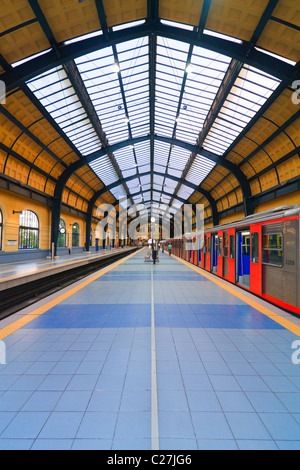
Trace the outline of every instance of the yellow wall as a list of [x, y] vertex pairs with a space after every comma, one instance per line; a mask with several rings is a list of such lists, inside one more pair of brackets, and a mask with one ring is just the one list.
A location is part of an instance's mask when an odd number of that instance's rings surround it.
[[[50, 238], [51, 234], [50, 230], [51, 224], [51, 210], [49, 207], [25, 197], [20, 196], [1, 189], [0, 192], [0, 206], [3, 216], [2, 250], [6, 252], [18, 251], [19, 221], [19, 214], [13, 214], [13, 210], [18, 211], [31, 210], [37, 215], [39, 222], [40, 229], [39, 236], [39, 249], [49, 249], [50, 245]], [[17, 242], [17, 244], [12, 246], [7, 244], [8, 240]]]
[[[19, 221], [19, 214], [13, 214], [13, 211], [18, 211], [31, 210], [37, 215], [39, 222], [39, 249], [50, 249], [51, 239], [51, 208], [48, 206], [28, 198], [11, 193], [8, 191], [0, 189], [0, 207], [3, 217], [2, 251], [9, 252], [18, 251]], [[69, 235], [69, 242], [68, 246], [70, 247], [72, 242], [72, 226], [74, 222], [78, 222], [80, 229], [80, 247], [85, 247], [85, 221], [84, 219], [69, 213], [62, 211], [61, 218], [65, 220], [67, 232]], [[16, 242], [16, 245], [7, 245], [8, 240]]]
[[287, 205], [289, 205], [300, 204], [300, 191], [296, 191], [296, 192], [291, 193], [281, 197], [266, 202], [256, 207], [255, 213], [259, 213], [273, 208], [282, 206]]
[[80, 234], [79, 241], [79, 246], [84, 248], [85, 244], [85, 239], [86, 233], [85, 235], [86, 227], [85, 220], [74, 215], [63, 211], [61, 213], [61, 219], [63, 219], [66, 225], [66, 231], [68, 235], [66, 239], [67, 241], [67, 246], [70, 247], [72, 246], [72, 226], [76, 221], [79, 225]]

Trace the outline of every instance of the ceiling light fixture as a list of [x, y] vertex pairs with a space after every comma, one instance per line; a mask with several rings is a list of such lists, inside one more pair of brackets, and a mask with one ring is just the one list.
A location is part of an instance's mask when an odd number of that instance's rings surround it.
[[116, 73], [119, 73], [120, 71], [120, 67], [118, 63], [116, 62], [115, 62], [112, 67], [112, 71]]

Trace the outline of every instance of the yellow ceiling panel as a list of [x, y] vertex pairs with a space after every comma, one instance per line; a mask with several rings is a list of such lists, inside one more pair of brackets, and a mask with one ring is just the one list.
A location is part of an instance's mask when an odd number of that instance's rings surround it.
[[84, 2], [80, 2], [77, 0], [39, 0], [39, 4], [52, 31], [57, 42], [62, 42], [68, 39], [80, 36], [100, 29], [100, 25], [97, 13], [96, 5], [94, 0], [85, 0]]
[[13, 157], [9, 156], [6, 163], [5, 172], [6, 175], [11, 177], [22, 183], [27, 183], [27, 178], [29, 171], [29, 167], [16, 159]]
[[5, 145], [10, 148], [14, 143], [17, 138], [21, 133], [20, 129], [15, 126], [11, 121], [7, 120], [5, 116], [0, 113], [0, 141]]
[[265, 149], [272, 159], [274, 161], [276, 161], [295, 149], [295, 147], [291, 141], [288, 137], [288, 136], [282, 133], [275, 139], [269, 144], [265, 147]]
[[250, 184], [252, 195], [254, 196], [260, 193], [261, 192], [261, 188], [259, 182], [259, 181], [260, 180], [256, 179], [252, 181], [251, 180]]
[[229, 193], [227, 199], [228, 197], [229, 207], [232, 207], [236, 205], [237, 203], [237, 197], [235, 193]]
[[33, 11], [30, 6], [28, 0], [1, 0], [0, 21], [0, 33], [4, 32], [21, 24], [35, 18]]
[[[285, 182], [300, 175], [300, 161], [299, 156], [298, 154], [281, 164], [277, 166], [277, 169], [281, 183]], [[300, 195], [299, 198], [300, 200]]]
[[252, 140], [259, 145], [261, 144], [271, 136], [278, 128], [275, 124], [263, 118], [261, 118], [255, 123], [247, 134], [247, 138], [251, 139]]
[[13, 116], [26, 127], [28, 127], [34, 122], [41, 118], [42, 116], [38, 109], [37, 109], [26, 95], [20, 89], [18, 91], [8, 96], [6, 100], [5, 107], [9, 112]]
[[242, 157], [242, 159], [246, 157], [255, 150], [258, 146], [256, 143], [246, 137], [243, 137], [240, 142], [234, 147], [234, 151]]
[[263, 192], [278, 185], [278, 181], [277, 174], [275, 170], [276, 169], [273, 169], [261, 176], [260, 177], [261, 188], [262, 192]]
[[199, 23], [202, 9], [203, 5], [203, 0], [178, 0], [174, 1], [166, 0], [160, 0], [159, 5], [159, 16], [164, 19], [167, 20], [197, 26]]
[[34, 160], [42, 150], [42, 148], [38, 145], [31, 139], [26, 134], [22, 134], [13, 145], [13, 150], [27, 160], [31, 162], [35, 161]]
[[70, 191], [66, 188], [65, 188], [63, 192], [62, 198], [62, 202], [65, 204], [69, 203], [68, 202], [68, 199]]
[[233, 163], [238, 165], [243, 159], [243, 157], [242, 157], [234, 151], [231, 151], [225, 158]]
[[0, 47], [0, 53], [6, 60], [10, 64], [30, 56], [47, 49], [50, 47], [49, 43], [39, 24], [35, 23], [22, 28], [4, 36], [1, 38]]
[[0, 149], [0, 173], [3, 173], [4, 171], [4, 167], [7, 156], [7, 153]]
[[297, 62], [300, 60], [300, 32], [295, 29], [291, 28], [287, 26], [271, 20], [267, 24], [264, 30], [257, 43], [257, 46], [294, 61]]
[[103, 0], [103, 4], [104, 8], [107, 18], [107, 22], [108, 26], [111, 26], [134, 21], [142, 19], [147, 17], [147, 0]]
[[225, 197], [225, 199], [221, 199], [218, 201], [217, 202], [217, 208], [218, 212], [220, 212], [227, 209], [228, 207], [228, 202]]
[[34, 171], [31, 171], [29, 179], [28, 184], [34, 188], [42, 192], [44, 192], [46, 177], [37, 172], [33, 170]]
[[[69, 165], [78, 160], [79, 160], [79, 158], [76, 154], [75, 152], [71, 151], [70, 150], [70, 149], [61, 138], [60, 140], [55, 141], [49, 145], [48, 146], [49, 150], [53, 151], [66, 165]], [[64, 152], [66, 148], [70, 151]]]
[[195, 192], [190, 196], [189, 201], [190, 204], [196, 204], [201, 196], [197, 191]]
[[226, 0], [212, 0], [207, 20], [206, 28], [215, 31], [234, 37], [244, 40], [249, 41], [251, 38], [268, 3], [268, 0]]
[[51, 157], [44, 151], [36, 158], [36, 159], [34, 162], [35, 165], [40, 169], [50, 174], [53, 169], [53, 168], [57, 163], [55, 159]]
[[37, 122], [30, 127], [30, 131], [45, 145], [48, 146], [48, 145], [59, 137], [59, 135], [57, 132], [46, 119]]
[[296, 147], [300, 145], [300, 120], [299, 118], [285, 130], [288, 135], [293, 141]]
[[295, 105], [292, 101], [292, 97], [293, 91], [286, 88], [283, 92], [276, 100], [267, 110], [264, 114], [266, 118], [271, 120], [279, 126], [283, 125], [295, 112]]
[[88, 203], [84, 200], [82, 200], [81, 206], [80, 210], [86, 212], [87, 212], [88, 208]]
[[78, 195], [76, 195], [70, 191], [68, 197], [67, 204], [70, 205], [74, 207], [76, 207], [78, 197], [76, 196]]
[[[249, 162], [256, 173], [258, 173], [266, 168], [271, 164], [272, 164], [272, 161], [265, 151], [261, 150], [252, 157]], [[242, 166], [242, 171], [248, 176], [247, 168], [250, 166], [246, 164]]]
[[277, 6], [274, 11], [272, 16], [283, 20], [288, 22], [299, 26], [300, 24], [300, 7], [299, 3], [294, 0], [280, 0]]
[[250, 178], [256, 174], [256, 172], [253, 168], [252, 165], [247, 162], [241, 168], [244, 173], [248, 179], [249, 178]]
[[45, 190], [44, 190], [46, 194], [48, 194], [52, 196], [54, 195], [55, 187], [55, 183], [51, 180], [48, 179], [46, 185]]
[[61, 165], [58, 163], [56, 163], [51, 171], [50, 175], [55, 178], [58, 179], [64, 170], [65, 168]]

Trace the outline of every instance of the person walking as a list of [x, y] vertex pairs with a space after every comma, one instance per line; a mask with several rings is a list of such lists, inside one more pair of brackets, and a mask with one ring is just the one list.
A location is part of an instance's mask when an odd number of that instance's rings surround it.
[[170, 243], [168, 246], [169, 254], [170, 257], [171, 255], [172, 250], [172, 246]]
[[152, 254], [153, 264], [156, 264], [157, 254], [157, 246], [154, 240], [152, 242]]

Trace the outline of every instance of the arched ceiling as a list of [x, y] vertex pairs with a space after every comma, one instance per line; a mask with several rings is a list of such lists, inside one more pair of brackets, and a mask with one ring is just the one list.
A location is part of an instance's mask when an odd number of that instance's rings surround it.
[[0, 14], [0, 80], [5, 84], [6, 95], [0, 106], [0, 171], [3, 178], [8, 177], [85, 212], [101, 202], [116, 203], [120, 197], [128, 197], [132, 203], [143, 204], [148, 208], [180, 207], [184, 201], [205, 204], [207, 217], [217, 223], [219, 214], [233, 207], [243, 207], [246, 215], [252, 213], [259, 195], [300, 179], [300, 114], [297, 89], [300, 85], [300, 7], [292, 0], [2, 0]]

